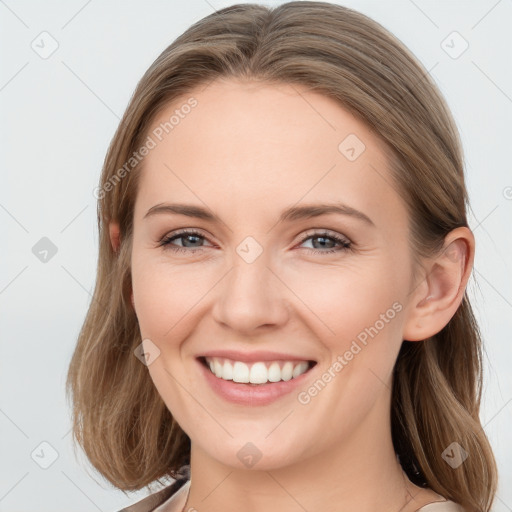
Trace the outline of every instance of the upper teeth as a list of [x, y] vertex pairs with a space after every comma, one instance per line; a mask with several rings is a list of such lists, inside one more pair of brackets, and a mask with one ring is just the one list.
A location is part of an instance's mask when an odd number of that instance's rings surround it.
[[299, 376], [307, 371], [309, 367], [309, 363], [305, 361], [298, 362], [284, 361], [246, 363], [239, 361], [234, 361], [223, 358], [211, 357], [205, 357], [206, 361], [209, 366], [211, 371], [219, 378], [226, 380], [232, 380], [235, 382], [244, 383], [263, 384], [269, 382], [278, 382], [281, 380], [286, 381]]

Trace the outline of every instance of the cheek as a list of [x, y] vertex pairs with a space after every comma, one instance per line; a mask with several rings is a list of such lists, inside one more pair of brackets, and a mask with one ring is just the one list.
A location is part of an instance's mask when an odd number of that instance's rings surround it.
[[[385, 336], [392, 331], [391, 324], [399, 324], [395, 320], [401, 316], [396, 312], [400, 309], [401, 290], [404, 285], [390, 260], [381, 257], [349, 262], [335, 266], [310, 268], [306, 271], [287, 274], [284, 280], [290, 285], [299, 301], [306, 305], [310, 312], [308, 315], [318, 327], [317, 332], [324, 333], [321, 338], [333, 349], [342, 349], [361, 333], [364, 338], [365, 329], [377, 324], [377, 328]], [[303, 304], [300, 309], [306, 311]]]
[[191, 320], [194, 316], [201, 300], [215, 284], [215, 275], [210, 279], [204, 269], [188, 265], [171, 264], [163, 258], [156, 258], [134, 252], [132, 260], [132, 283], [135, 302], [135, 307], [142, 336], [168, 343], [174, 338], [179, 338], [179, 335], [185, 336]]
[[152, 339], [160, 332], [159, 336], [173, 326], [173, 315], [176, 310], [177, 296], [176, 290], [180, 289], [180, 283], [175, 280], [177, 276], [163, 268], [148, 255], [134, 250], [132, 257], [132, 283], [137, 317], [143, 338], [148, 337]]

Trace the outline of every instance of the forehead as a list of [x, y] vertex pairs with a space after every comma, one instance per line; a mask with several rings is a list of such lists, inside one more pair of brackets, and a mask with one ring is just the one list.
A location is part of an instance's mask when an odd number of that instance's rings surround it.
[[155, 203], [176, 200], [198, 204], [203, 200], [211, 210], [221, 213], [254, 216], [254, 209], [280, 212], [282, 208], [298, 202], [341, 201], [368, 214], [375, 222], [402, 219], [405, 213], [404, 206], [392, 183], [385, 144], [365, 125], [333, 99], [295, 84], [267, 84], [229, 80], [217, 80], [173, 101], [156, 116], [148, 133], [155, 147], [145, 156], [137, 201], [136, 216], [141, 216]]

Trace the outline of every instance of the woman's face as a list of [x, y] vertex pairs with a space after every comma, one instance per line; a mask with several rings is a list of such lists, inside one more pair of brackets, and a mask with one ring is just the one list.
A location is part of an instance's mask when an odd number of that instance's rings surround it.
[[[412, 261], [408, 241], [408, 216], [402, 199], [393, 187], [382, 143], [368, 128], [329, 98], [297, 86], [216, 81], [173, 103], [158, 115], [150, 131], [134, 215], [132, 270], [134, 304], [146, 353], [150, 353], [149, 372], [166, 405], [198, 450], [220, 463], [235, 467], [275, 468], [339, 449], [357, 434], [387, 436], [391, 375], [406, 325], [412, 282]], [[226, 378], [214, 376], [198, 358], [215, 351], [219, 357], [212, 367]], [[187, 206], [181, 213], [168, 209], [149, 209], [167, 204]], [[296, 379], [290, 379], [290, 369], [297, 367], [295, 375], [310, 368]], [[231, 368], [239, 382], [229, 381]], [[330, 204], [338, 209], [319, 211]], [[243, 383], [248, 375], [255, 383]]]

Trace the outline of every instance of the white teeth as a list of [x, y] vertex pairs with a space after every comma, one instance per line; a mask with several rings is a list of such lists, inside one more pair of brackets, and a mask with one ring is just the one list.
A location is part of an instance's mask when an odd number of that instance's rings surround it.
[[271, 382], [277, 382], [281, 380], [281, 372], [280, 368], [279, 363], [275, 362], [273, 362], [270, 366], [268, 370], [268, 380]]
[[299, 376], [307, 370], [309, 366], [307, 362], [302, 362], [294, 367], [292, 374], [292, 378], [295, 378]]
[[221, 377], [223, 373], [223, 369], [222, 365], [219, 360], [214, 360], [214, 372], [217, 377]]
[[267, 378], [268, 373], [265, 364], [262, 362], [257, 362], [252, 365], [250, 372], [249, 381], [254, 384], [259, 384], [266, 383], [268, 379]]
[[[241, 383], [249, 383], [249, 367], [245, 363], [236, 361], [233, 366], [233, 381]], [[221, 378], [223, 376], [218, 376]]]
[[233, 367], [229, 362], [225, 361], [223, 367], [222, 378], [225, 380], [233, 380]]
[[264, 384], [268, 382], [272, 382], [287, 381], [300, 376], [309, 369], [309, 364], [306, 360], [296, 363], [289, 361], [282, 363], [275, 361], [270, 363], [260, 362], [256, 362], [249, 365], [243, 362], [214, 357], [212, 358], [207, 357], [206, 361], [212, 373], [224, 380], [232, 380], [239, 383]]
[[281, 376], [282, 380], [287, 381], [291, 379], [292, 378], [293, 370], [293, 363], [287, 361], [281, 370]]

